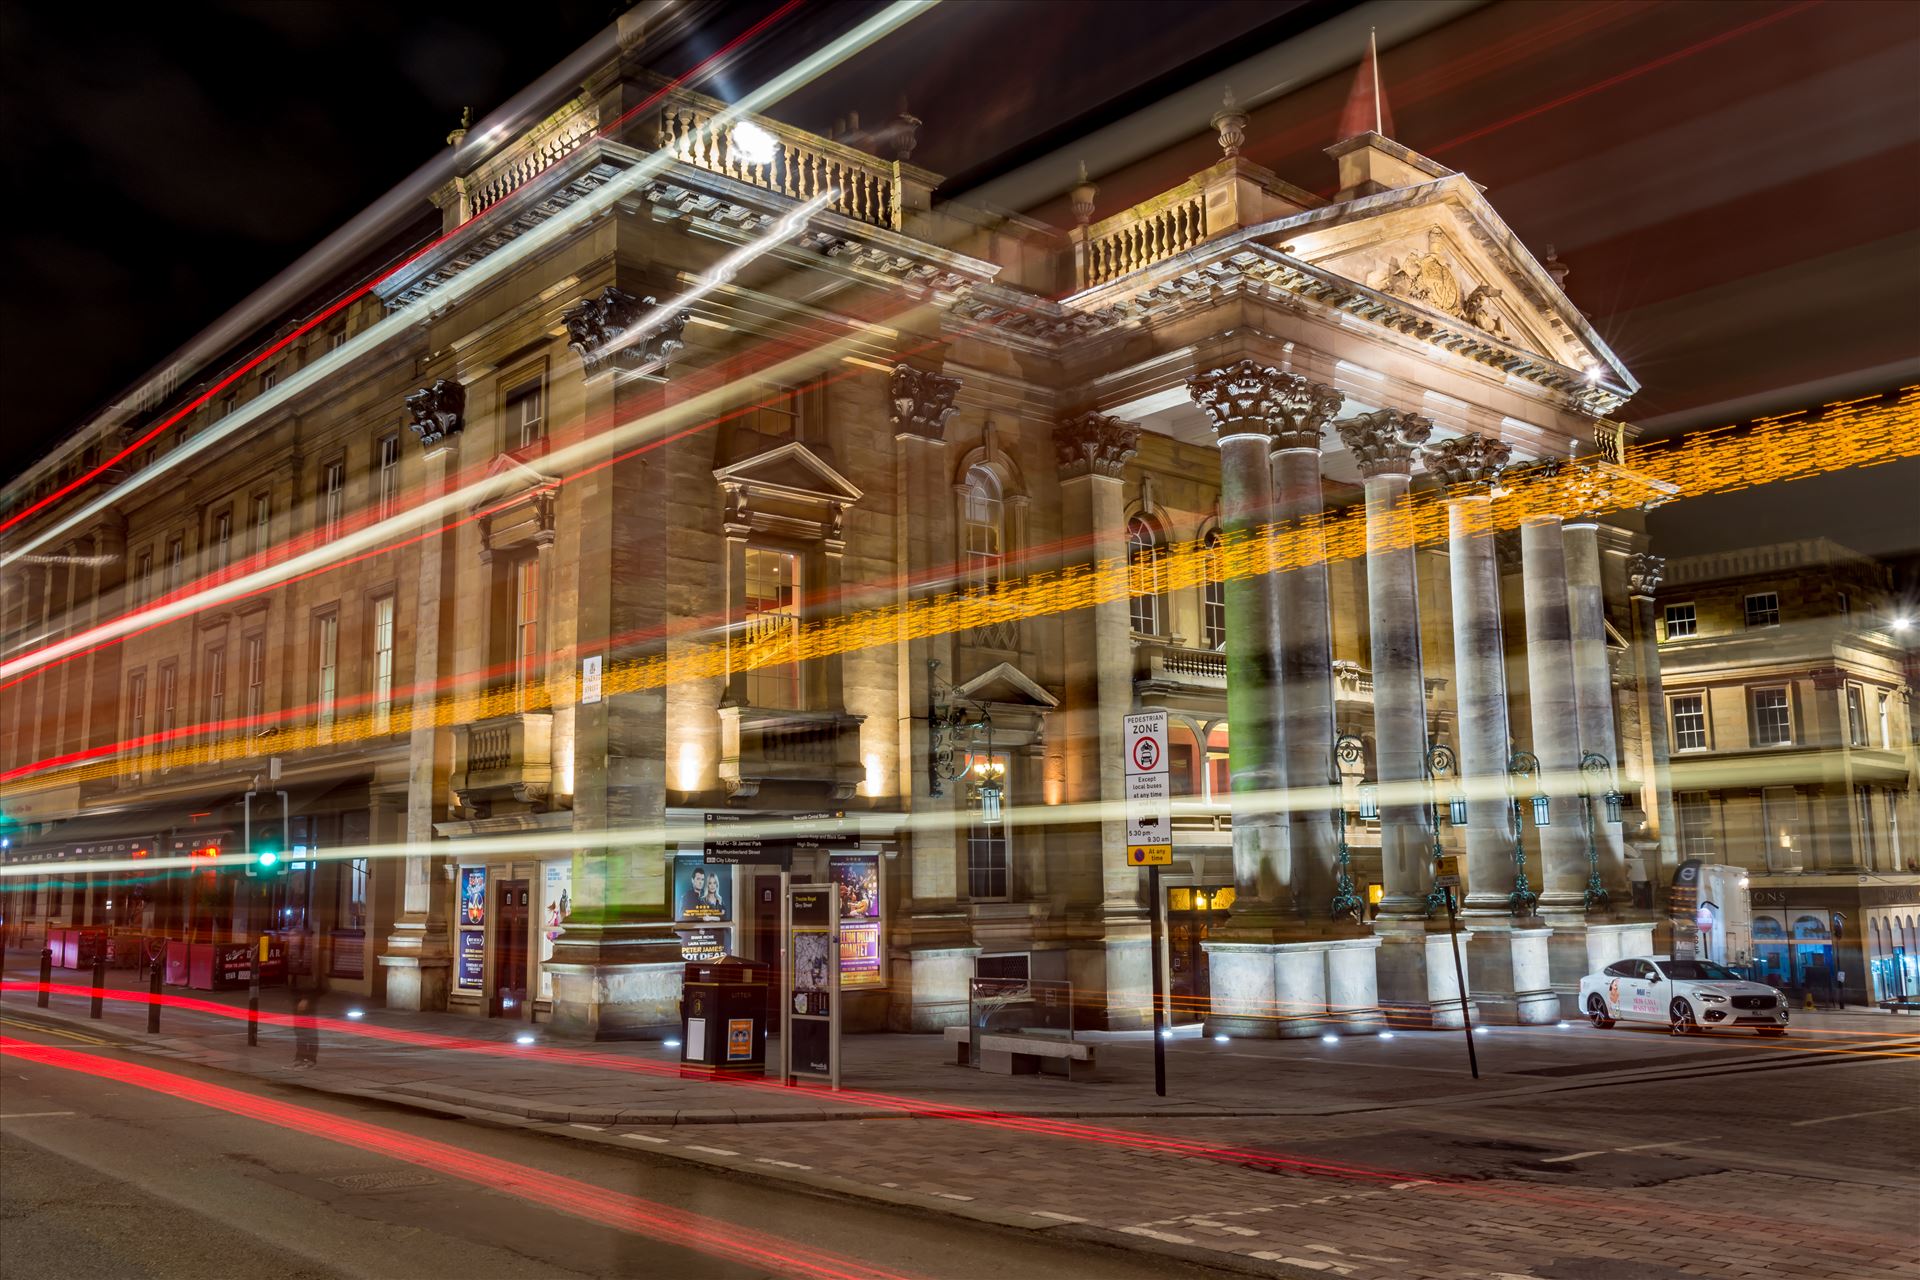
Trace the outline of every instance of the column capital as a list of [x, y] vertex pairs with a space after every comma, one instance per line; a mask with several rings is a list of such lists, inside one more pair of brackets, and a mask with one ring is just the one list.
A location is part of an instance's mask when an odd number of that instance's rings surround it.
[[1279, 413], [1278, 404], [1285, 392], [1280, 371], [1250, 359], [1201, 372], [1189, 378], [1187, 384], [1189, 395], [1205, 415], [1217, 438], [1223, 439], [1238, 435], [1272, 436], [1271, 420]]
[[442, 378], [409, 394], [404, 401], [411, 420], [410, 427], [424, 448], [430, 450], [448, 438], [461, 433], [464, 427], [465, 390], [457, 380]]
[[1344, 403], [1344, 394], [1324, 384], [1314, 383], [1299, 374], [1281, 373], [1277, 375], [1279, 388], [1274, 415], [1271, 420], [1274, 450], [1308, 449], [1319, 452], [1324, 429]]
[[902, 363], [895, 366], [890, 377], [889, 394], [892, 405], [891, 419], [896, 437], [911, 436], [937, 443], [943, 443], [946, 424], [958, 407], [953, 402], [961, 383], [960, 379], [921, 369]]
[[1634, 553], [1628, 558], [1627, 575], [1630, 596], [1652, 598], [1662, 584], [1666, 561], [1664, 557], [1643, 553]]
[[1477, 497], [1487, 494], [1511, 459], [1511, 448], [1501, 441], [1476, 434], [1469, 434], [1426, 446], [1421, 452], [1422, 460], [1428, 472], [1440, 482], [1448, 499]]
[[1365, 479], [1396, 474], [1410, 476], [1415, 452], [1430, 436], [1433, 424], [1429, 418], [1395, 409], [1384, 409], [1335, 421], [1335, 427]]
[[622, 368], [640, 368], [664, 362], [684, 346], [683, 332], [690, 314], [684, 310], [663, 315], [643, 328], [636, 328], [661, 306], [653, 296], [637, 298], [610, 284], [597, 296], [581, 299], [565, 312], [561, 318], [569, 334], [569, 347], [579, 355], [585, 372], [592, 374], [611, 362]]
[[1085, 475], [1096, 475], [1118, 479], [1137, 451], [1139, 427], [1112, 416], [1090, 411], [1062, 419], [1052, 431], [1059, 477], [1063, 481]]

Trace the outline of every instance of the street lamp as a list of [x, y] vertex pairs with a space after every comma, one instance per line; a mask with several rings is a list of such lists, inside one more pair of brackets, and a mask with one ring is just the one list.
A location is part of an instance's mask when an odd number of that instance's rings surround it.
[[1516, 872], [1515, 886], [1508, 898], [1511, 911], [1516, 916], [1531, 916], [1537, 913], [1538, 895], [1531, 889], [1526, 868], [1526, 858], [1523, 839], [1523, 812], [1517, 794], [1515, 779], [1531, 778], [1534, 792], [1531, 802], [1536, 828], [1544, 828], [1550, 824], [1549, 798], [1540, 790], [1541, 770], [1539, 759], [1534, 753], [1516, 750], [1510, 756], [1507, 767], [1509, 800]]
[[[1440, 779], [1444, 777], [1454, 784], [1446, 808], [1449, 820], [1455, 827], [1466, 825], [1466, 801], [1458, 786], [1457, 758], [1451, 748], [1441, 744], [1434, 744], [1428, 749], [1423, 762], [1423, 768], [1430, 788], [1429, 823], [1432, 841], [1430, 856], [1433, 875], [1437, 882], [1444, 854], [1440, 833], [1441, 811], [1438, 787]], [[1446, 908], [1449, 893], [1436, 883], [1425, 896], [1426, 913], [1430, 916], [1437, 909]]]
[[995, 827], [1001, 821], [1004, 792], [1003, 780], [1006, 766], [999, 761], [993, 750], [992, 726], [989, 715], [983, 710], [977, 727], [985, 729], [987, 748], [984, 759], [975, 760], [972, 766], [974, 781], [973, 792], [980, 805], [982, 824]]
[[1587, 751], [1581, 756], [1580, 765], [1589, 851], [1589, 876], [1584, 895], [1584, 908], [1589, 912], [1597, 908], [1604, 909], [1610, 906], [1610, 896], [1601, 879], [1593, 814], [1594, 787], [1603, 776], [1607, 787], [1603, 797], [1606, 809], [1606, 821], [1614, 825], [1621, 821], [1623, 798], [1613, 783], [1611, 762], [1604, 755]]
[[[1339, 834], [1335, 891], [1331, 904], [1332, 919], [1349, 918], [1359, 922], [1363, 903], [1356, 891], [1351, 868], [1351, 851], [1346, 837], [1347, 819], [1343, 793], [1343, 766], [1363, 763], [1364, 743], [1352, 734], [1338, 734], [1332, 746], [1332, 789]], [[1369, 806], [1377, 816], [1377, 802], [1372, 799], [1372, 787], [1362, 786], [1361, 791], [1361, 811], [1363, 819], [1369, 818]]]

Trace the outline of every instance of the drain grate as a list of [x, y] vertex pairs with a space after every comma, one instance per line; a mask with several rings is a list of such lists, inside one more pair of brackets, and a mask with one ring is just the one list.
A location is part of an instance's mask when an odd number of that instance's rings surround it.
[[347, 1191], [358, 1192], [377, 1192], [437, 1185], [441, 1180], [430, 1174], [420, 1171], [402, 1170], [368, 1172], [335, 1176], [325, 1180]]

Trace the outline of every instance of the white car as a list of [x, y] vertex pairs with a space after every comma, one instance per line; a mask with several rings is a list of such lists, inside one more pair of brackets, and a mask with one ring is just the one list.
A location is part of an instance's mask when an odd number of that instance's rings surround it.
[[1764, 1036], [1785, 1036], [1789, 1017], [1786, 1001], [1775, 988], [1745, 980], [1722, 965], [1703, 960], [1677, 960], [1663, 956], [1626, 958], [1580, 980], [1580, 1007], [1596, 1028], [1611, 1028], [1616, 1021], [1667, 1024], [1673, 1035], [1687, 1035], [1703, 1029], [1751, 1028]]

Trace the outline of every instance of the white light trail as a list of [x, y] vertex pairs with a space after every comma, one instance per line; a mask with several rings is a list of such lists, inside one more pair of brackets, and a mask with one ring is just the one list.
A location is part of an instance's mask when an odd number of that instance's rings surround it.
[[[548, 249], [561, 237], [608, 210], [643, 183], [678, 162], [669, 146], [650, 153], [600, 188], [454, 277], [425, 301], [392, 314], [290, 376], [276, 387], [194, 436], [151, 466], [127, 478], [107, 493], [0, 554], [0, 567], [80, 526], [170, 470], [232, 438], [239, 431], [354, 361], [368, 356], [415, 325], [429, 321], [453, 303]], [[939, 0], [898, 0], [892, 5], [711, 117], [714, 128], [730, 125], [772, 105], [931, 8]]]

